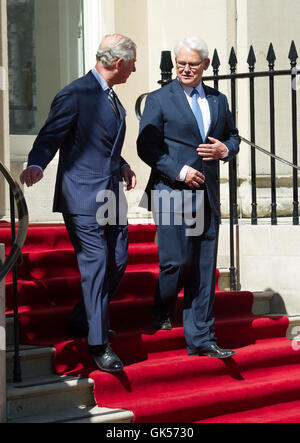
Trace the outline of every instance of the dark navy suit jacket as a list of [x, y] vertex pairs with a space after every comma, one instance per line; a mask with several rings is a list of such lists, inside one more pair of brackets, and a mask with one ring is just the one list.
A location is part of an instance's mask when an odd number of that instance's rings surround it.
[[[218, 161], [204, 162], [196, 150], [198, 145], [208, 141], [202, 140], [197, 123], [180, 82], [176, 79], [166, 86], [149, 94], [147, 98], [140, 126], [140, 132], [137, 143], [139, 157], [152, 168], [150, 177], [146, 189], [148, 200], [148, 209], [151, 210], [151, 190], [160, 190], [189, 189], [186, 185], [176, 179], [184, 165], [191, 166], [205, 175], [205, 185], [211, 209], [218, 216], [220, 211], [219, 194]], [[209, 105], [211, 117], [211, 124], [207, 135], [224, 142], [228, 149], [228, 160], [238, 153], [240, 140], [228, 104], [226, 96], [214, 89], [203, 85]]]
[[120, 116], [120, 123], [117, 122], [107, 96], [91, 71], [87, 75], [71, 83], [56, 95], [53, 101], [48, 118], [36, 139], [28, 159], [28, 165], [40, 165], [44, 170], [59, 149], [59, 160], [53, 208], [54, 212], [85, 215], [95, 215], [100, 204], [96, 202], [97, 192], [107, 189], [115, 192], [117, 198], [121, 173], [121, 167], [127, 162], [120, 156], [125, 134], [125, 110], [117, 99], [117, 104]]

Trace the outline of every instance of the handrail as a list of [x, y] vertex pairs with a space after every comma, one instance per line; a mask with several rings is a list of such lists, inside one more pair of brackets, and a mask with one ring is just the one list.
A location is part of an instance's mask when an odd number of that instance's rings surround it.
[[1, 264], [0, 271], [0, 282], [15, 265], [20, 255], [27, 236], [29, 219], [28, 218], [28, 211], [25, 199], [21, 189], [17, 182], [13, 178], [7, 168], [0, 162], [0, 170], [3, 175], [10, 186], [10, 189], [16, 202], [18, 214], [19, 223], [17, 235], [15, 240], [11, 247], [11, 250], [4, 263], [5, 264]]
[[[0, 162], [0, 172], [2, 173], [9, 185], [10, 191], [11, 233], [11, 241], [12, 243], [10, 252], [3, 265], [0, 261], [0, 281], [5, 277], [10, 270], [12, 270], [13, 284], [14, 316], [14, 382], [21, 382], [22, 378], [20, 358], [19, 327], [19, 306], [18, 299], [17, 276], [17, 261], [22, 252], [22, 248], [25, 242], [28, 230], [28, 211], [25, 199], [21, 188], [11, 175], [8, 169]], [[19, 222], [17, 236], [15, 233], [15, 201], [17, 209]]]
[[241, 136], [240, 137], [241, 141], [242, 141], [268, 156], [285, 164], [291, 167], [300, 171], [300, 167], [278, 156], [274, 154], [269, 152], [263, 148], [252, 142]]

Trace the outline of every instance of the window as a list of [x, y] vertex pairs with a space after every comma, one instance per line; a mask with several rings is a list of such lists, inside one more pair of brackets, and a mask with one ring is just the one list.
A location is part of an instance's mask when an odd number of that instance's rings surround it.
[[84, 70], [82, 16], [82, 0], [7, 0], [8, 32], [9, 89], [10, 121], [10, 134], [36, 134], [47, 117], [52, 99], [60, 89], [83, 74]]

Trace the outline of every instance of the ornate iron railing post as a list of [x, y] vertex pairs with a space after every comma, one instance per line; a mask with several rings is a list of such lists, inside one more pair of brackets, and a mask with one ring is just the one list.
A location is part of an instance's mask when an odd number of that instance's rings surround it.
[[[274, 85], [274, 76], [270, 74], [269, 79], [269, 89], [270, 111], [270, 149], [272, 154], [276, 154], [275, 149], [275, 108]], [[277, 218], [276, 179], [276, 170], [275, 159], [271, 157], [271, 225], [277, 225]], [[275, 62], [276, 58], [272, 43], [271, 42], [267, 56], [267, 60], [269, 64], [269, 72], [273, 74], [274, 70]]]
[[[252, 204], [251, 221], [253, 225], [257, 225], [257, 200], [256, 177], [256, 154], [255, 149], [251, 146], [251, 172], [252, 194]], [[251, 142], [255, 143], [255, 97], [254, 80], [254, 76], [250, 76], [250, 122]], [[255, 69], [256, 59], [253, 47], [251, 45], [248, 57], [247, 62], [249, 66], [249, 72], [254, 73]]]
[[[237, 289], [236, 271], [235, 260], [235, 246], [234, 229], [234, 225], [238, 225], [237, 197], [237, 163], [236, 158], [229, 161], [229, 191], [230, 213], [230, 281], [230, 286], [231, 290], [236, 291]], [[237, 62], [236, 54], [235, 53], [234, 48], [232, 48], [229, 60], [230, 69], [231, 73], [231, 109], [233, 117], [234, 123], [236, 125], [236, 81], [235, 77]]]
[[[212, 64], [214, 80], [214, 87], [217, 91], [219, 88], [219, 79], [218, 81], [219, 72], [220, 62], [217, 50], [216, 48], [214, 51], [212, 62], [211, 64]], [[219, 197], [221, 193], [220, 171], [220, 164], [218, 164], [218, 168], [219, 188]], [[219, 222], [220, 226], [222, 224], [221, 209], [221, 198], [220, 201], [220, 213]]]
[[[291, 62], [291, 67], [292, 101], [292, 134], [293, 156], [293, 164], [298, 165], [298, 139], [297, 130], [298, 132], [297, 123], [297, 69], [296, 67], [297, 63], [298, 55], [294, 41], [292, 41], [290, 51], [288, 56]], [[298, 172], [294, 168], [293, 173], [293, 225], [299, 225], [299, 208], [298, 185]]]

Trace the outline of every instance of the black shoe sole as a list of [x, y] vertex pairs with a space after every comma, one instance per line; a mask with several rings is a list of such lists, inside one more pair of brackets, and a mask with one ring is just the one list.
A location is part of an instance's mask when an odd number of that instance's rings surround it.
[[197, 355], [202, 356], [207, 356], [212, 358], [223, 359], [221, 360], [225, 359], [230, 358], [236, 355], [236, 353], [235, 352], [228, 355], [220, 356], [222, 355], [216, 355], [209, 353], [207, 353], [203, 352], [205, 353], [200, 353]]

